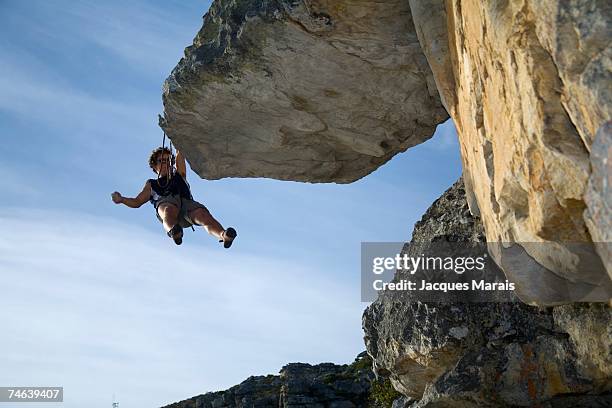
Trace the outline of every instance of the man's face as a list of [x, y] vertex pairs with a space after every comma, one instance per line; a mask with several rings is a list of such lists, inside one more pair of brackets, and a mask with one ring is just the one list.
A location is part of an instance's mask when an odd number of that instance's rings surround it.
[[160, 155], [159, 155], [156, 162], [156, 168], [155, 166], [156, 172], [160, 175], [167, 175], [169, 172], [170, 167], [171, 163], [171, 157], [168, 153], [164, 153]]

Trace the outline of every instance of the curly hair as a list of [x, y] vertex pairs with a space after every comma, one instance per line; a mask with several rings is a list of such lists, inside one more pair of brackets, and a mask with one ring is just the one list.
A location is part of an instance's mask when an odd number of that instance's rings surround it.
[[165, 147], [159, 147], [155, 149], [154, 149], [151, 154], [149, 158], [149, 165], [153, 172], [156, 172], [155, 167], [157, 163], [158, 158], [164, 153], [169, 155], [172, 156], [172, 153], [169, 148]]

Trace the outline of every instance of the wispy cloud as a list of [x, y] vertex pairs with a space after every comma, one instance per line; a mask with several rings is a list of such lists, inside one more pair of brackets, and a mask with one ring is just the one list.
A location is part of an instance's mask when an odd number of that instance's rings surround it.
[[[187, 243], [177, 248], [165, 237], [114, 220], [75, 213], [32, 210], [4, 209], [12, 216], [0, 218], [5, 230], [12, 233], [0, 236], [0, 269], [4, 289], [0, 302], [0, 323], [8, 335], [0, 337], [0, 348], [10, 351], [0, 356], [0, 384], [52, 384], [65, 386], [66, 407], [104, 407], [114, 391], [127, 406], [153, 406], [206, 391], [230, 386], [253, 374], [253, 366], [272, 374], [287, 362], [302, 360], [313, 362], [321, 360], [346, 361], [361, 348], [353, 342], [359, 335], [359, 316], [362, 308], [354, 285], [344, 285], [291, 261], [266, 259], [257, 255], [225, 251], [216, 245], [201, 249]], [[91, 400], [91, 395], [101, 396], [98, 402]]]
[[0, 109], [30, 119], [42, 121], [51, 126], [66, 129], [99, 130], [101, 118], [110, 122], [132, 125], [150, 118], [151, 114], [149, 106], [136, 105], [110, 98], [95, 96], [68, 86], [57, 86], [49, 81], [41, 80], [37, 73], [8, 62], [0, 66], [0, 87], [3, 91], [0, 95]]
[[[4, 57], [0, 67], [0, 111], [34, 123], [39, 122], [55, 130], [55, 137], [61, 140], [68, 139], [95, 146], [101, 139], [106, 143], [117, 134], [116, 140], [125, 140], [126, 136], [144, 142], [146, 137], [157, 132], [157, 114], [161, 112], [161, 83], [182, 55], [182, 49], [190, 43], [200, 24], [200, 17], [208, 6], [208, 2], [188, 7], [179, 4], [159, 6], [154, 2], [141, 1], [127, 2], [96, 2], [92, 1], [60, 2], [27, 3], [9, 2], [0, 6], [0, 51]], [[2, 132], [12, 139], [20, 137], [3, 128]], [[186, 16], [194, 22], [192, 28], [185, 25]]]
[[0, 173], [2, 176], [2, 186], [4, 198], [4, 203], [5, 203], [12, 198], [27, 199], [40, 199], [43, 193], [30, 182], [24, 182], [27, 176], [18, 173], [16, 170], [9, 167], [4, 163], [0, 162]]
[[[145, 72], [159, 71], [168, 73], [182, 55], [182, 49], [189, 44], [199, 27], [193, 26], [190, 38], [185, 38], [185, 29], [184, 24], [177, 16], [159, 8], [154, 3], [136, 1], [127, 3], [123, 2], [120, 10], [105, 2], [89, 2], [79, 3], [67, 9], [67, 17], [73, 21], [78, 21], [81, 26], [75, 27], [75, 31], [85, 36], [91, 42], [107, 50], [125, 61], [127, 67]], [[208, 7], [208, 2], [202, 2], [200, 11], [202, 16]], [[184, 46], [177, 48], [177, 41], [180, 37], [184, 42]]]
[[[182, 54], [182, 49], [190, 43], [201, 22], [200, 18], [209, 7], [209, 1], [184, 5], [180, 2], [173, 5], [165, 4], [162, 8], [157, 2], [145, 1], [117, 2], [113, 1], [101, 2], [82, 0], [77, 2], [60, 0], [55, 2], [40, 1], [33, 3], [10, 2], [4, 5], [5, 13], [2, 18], [12, 26], [20, 28], [21, 32], [13, 33], [15, 38], [31, 36], [38, 39], [45, 39], [37, 44], [40, 50], [60, 53], [74, 62], [79, 62], [78, 57], [93, 51], [99, 54], [102, 49], [108, 52], [111, 59], [117, 58], [123, 69], [140, 71], [141, 74], [157, 75], [159, 71], [169, 72]], [[186, 29], [185, 24], [186, 16], [194, 21], [194, 26]], [[182, 47], [177, 47], [177, 43], [182, 43]]]

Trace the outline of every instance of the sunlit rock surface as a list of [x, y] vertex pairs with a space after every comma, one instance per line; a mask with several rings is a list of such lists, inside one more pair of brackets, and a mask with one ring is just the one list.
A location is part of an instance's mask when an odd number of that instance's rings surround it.
[[[586, 206], [584, 197], [591, 170], [590, 152], [596, 131], [612, 116], [612, 47], [612, 3], [608, 1], [538, 1], [410, 0], [416, 29], [432, 69], [445, 104], [457, 127], [470, 209], [482, 218], [491, 252], [507, 274], [519, 285], [521, 298], [529, 303], [552, 304], [578, 300], [605, 300], [610, 298], [610, 279], [602, 265], [597, 265], [597, 253], [592, 245], [566, 245], [561, 242], [591, 242], [593, 231], [609, 231], [609, 221], [599, 212], [590, 221], [593, 225], [588, 229], [583, 217]], [[602, 192], [591, 191], [592, 208], [604, 206]], [[609, 243], [597, 251], [609, 265]], [[509, 249], [497, 242], [522, 243]]]

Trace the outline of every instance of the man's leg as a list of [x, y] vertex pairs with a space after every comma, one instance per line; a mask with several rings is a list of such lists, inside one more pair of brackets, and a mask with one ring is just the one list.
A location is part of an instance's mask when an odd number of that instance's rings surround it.
[[163, 221], [163, 225], [166, 232], [168, 232], [173, 227], [177, 224], [178, 220], [179, 209], [175, 205], [168, 203], [163, 203], [158, 206], [157, 211]]
[[207, 209], [202, 208], [198, 208], [189, 212], [189, 218], [194, 221], [197, 225], [201, 225], [206, 229], [208, 233], [218, 238], [219, 239], [223, 239], [223, 233], [224, 229], [221, 225], [210, 213]]

